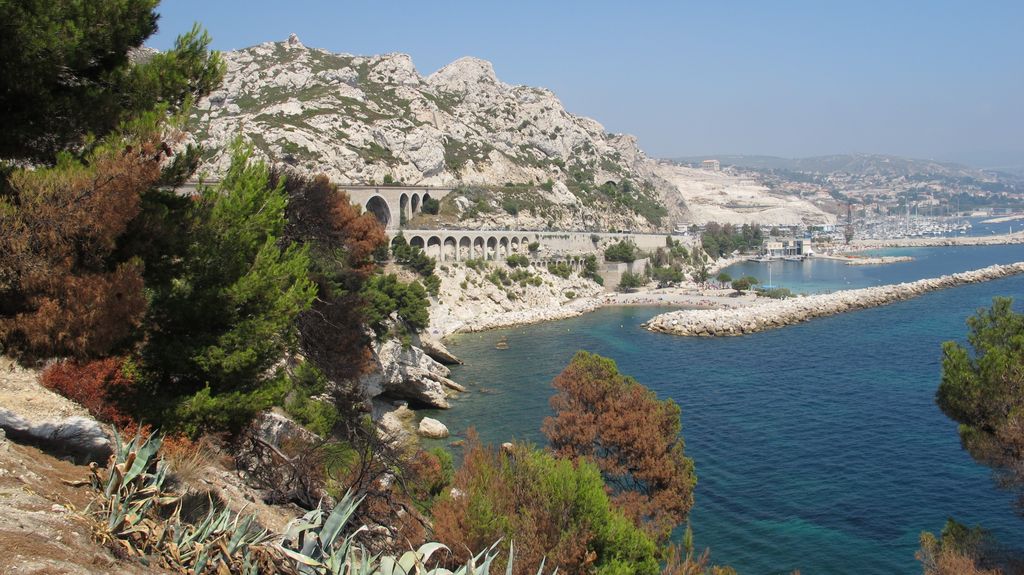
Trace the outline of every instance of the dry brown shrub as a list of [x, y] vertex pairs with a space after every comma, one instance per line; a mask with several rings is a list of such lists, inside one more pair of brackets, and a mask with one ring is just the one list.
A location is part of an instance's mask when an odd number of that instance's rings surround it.
[[549, 400], [556, 416], [546, 418], [542, 427], [556, 456], [569, 459], [585, 458], [596, 463], [612, 490], [614, 503], [638, 526], [644, 529], [656, 542], [665, 543], [674, 528], [684, 522], [693, 503], [694, 473], [692, 460], [686, 457], [683, 439], [680, 434], [680, 409], [672, 400], [659, 401], [653, 393], [633, 379], [619, 373], [613, 360], [580, 351], [552, 383], [558, 392]]
[[40, 382], [43, 386], [80, 404], [95, 418], [120, 428], [134, 428], [138, 426], [132, 417], [121, 410], [119, 403], [130, 394], [135, 383], [124, 371], [124, 359], [117, 357], [83, 363], [71, 360], [55, 363], [43, 371], [40, 377]]
[[117, 241], [140, 211], [140, 194], [158, 182], [164, 151], [157, 134], [148, 134], [134, 146], [103, 145], [87, 164], [62, 163], [50, 168], [16, 170], [8, 177], [8, 193], [0, 198], [0, 341], [14, 353], [31, 357], [73, 356], [83, 358], [105, 355], [131, 336], [140, 323], [146, 308], [140, 264], [133, 261], [112, 261]]
[[170, 472], [174, 478], [183, 486], [196, 486], [203, 475], [203, 470], [216, 456], [215, 450], [211, 446], [208, 439], [204, 437], [194, 440], [183, 434], [168, 435], [163, 438], [160, 451], [164, 461], [168, 464]]

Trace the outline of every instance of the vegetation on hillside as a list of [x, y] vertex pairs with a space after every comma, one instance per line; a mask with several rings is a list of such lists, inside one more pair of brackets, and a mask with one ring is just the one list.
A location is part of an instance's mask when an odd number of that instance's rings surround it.
[[763, 234], [759, 225], [744, 224], [738, 228], [731, 224], [720, 224], [712, 222], [707, 224], [701, 235], [701, 246], [708, 255], [716, 259], [730, 254], [736, 250], [743, 252], [761, 249]]

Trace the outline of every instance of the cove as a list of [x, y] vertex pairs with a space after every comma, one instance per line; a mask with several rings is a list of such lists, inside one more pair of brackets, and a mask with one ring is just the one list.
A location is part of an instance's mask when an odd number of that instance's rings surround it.
[[[646, 332], [638, 325], [666, 308], [608, 308], [573, 319], [450, 338], [451, 349], [467, 363], [453, 370], [453, 378], [471, 390], [453, 402], [453, 409], [427, 413], [444, 421], [458, 438], [473, 425], [486, 443], [520, 439], [543, 445], [540, 423], [549, 412], [550, 381], [580, 348], [616, 359], [621, 371], [681, 405], [687, 454], [695, 460], [698, 483], [691, 519], [697, 547], [711, 547], [713, 559], [747, 574], [802, 573], [920, 573], [914, 557], [920, 531], [940, 531], [947, 517], [988, 527], [1006, 545], [1024, 542], [1024, 521], [1014, 515], [1011, 495], [995, 488], [988, 469], [975, 463], [960, 447], [955, 424], [940, 413], [933, 401], [939, 378], [941, 341], [965, 339], [965, 318], [997, 295], [1024, 297], [1024, 276], [925, 294], [919, 298], [738, 338], [683, 338]], [[495, 350], [496, 341], [507, 337], [509, 350]]]

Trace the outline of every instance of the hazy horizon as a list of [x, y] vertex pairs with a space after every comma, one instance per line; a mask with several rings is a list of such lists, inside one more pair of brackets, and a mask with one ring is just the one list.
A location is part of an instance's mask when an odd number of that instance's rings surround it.
[[214, 4], [177, 0], [159, 6], [161, 31], [148, 44], [164, 50], [197, 20], [212, 34], [215, 49], [230, 50], [287, 38], [294, 31], [307, 46], [355, 54], [408, 53], [424, 76], [465, 55], [490, 60], [502, 82], [551, 88], [571, 113], [594, 118], [609, 131], [633, 134], [650, 157], [666, 158], [721, 154], [774, 156], [792, 158], [839, 154], [880, 154], [958, 163], [980, 168], [1024, 168], [1024, 72], [1024, 3], [911, 2], [901, 3], [859, 2], [841, 6], [796, 1], [781, 7], [749, 2], [723, 4], [650, 2], [639, 8], [607, 2], [567, 2], [549, 6], [531, 0], [509, 5], [454, 2], [442, 5], [406, 3], [340, 5], [324, 2], [223, 1]]

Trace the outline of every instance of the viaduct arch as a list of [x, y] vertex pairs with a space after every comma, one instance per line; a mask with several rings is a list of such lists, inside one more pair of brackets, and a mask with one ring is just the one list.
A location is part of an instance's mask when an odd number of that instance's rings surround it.
[[451, 192], [452, 188], [431, 187], [391, 186], [374, 186], [351, 185], [342, 187], [349, 195], [352, 202], [358, 204], [366, 211], [373, 214], [387, 230], [398, 230], [415, 215], [421, 213], [424, 204], [428, 199], [440, 200]]

